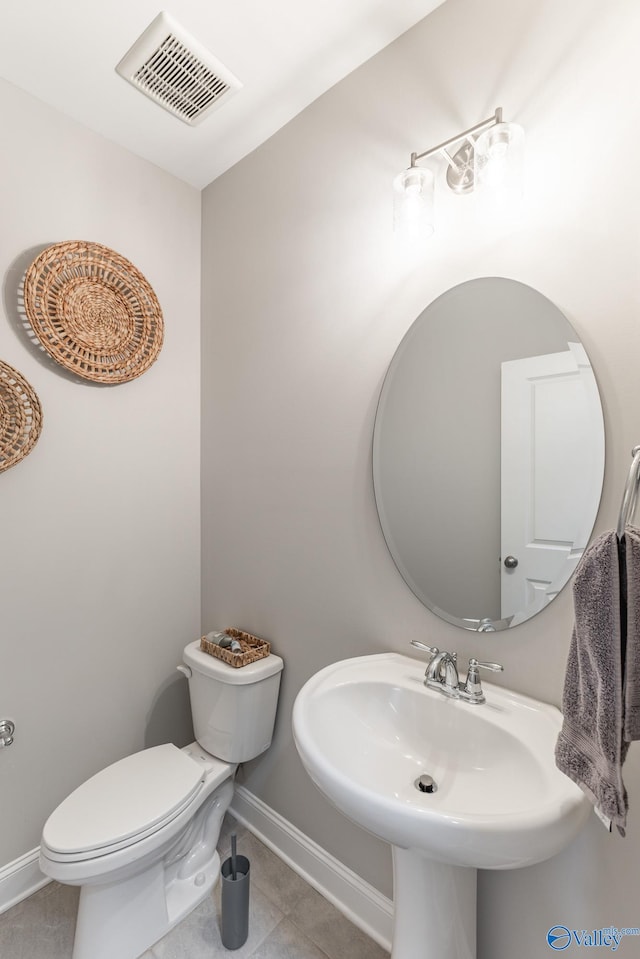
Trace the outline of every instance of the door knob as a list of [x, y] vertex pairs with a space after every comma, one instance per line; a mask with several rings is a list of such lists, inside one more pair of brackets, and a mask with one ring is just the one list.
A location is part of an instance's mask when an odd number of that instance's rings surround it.
[[518, 559], [510, 555], [505, 558], [504, 562], [504, 566], [508, 569], [515, 569], [518, 565]]

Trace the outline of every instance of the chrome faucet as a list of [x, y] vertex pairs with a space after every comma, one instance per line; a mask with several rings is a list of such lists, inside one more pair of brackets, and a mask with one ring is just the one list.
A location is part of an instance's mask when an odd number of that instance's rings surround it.
[[425, 673], [424, 685], [438, 691], [451, 698], [457, 698], [473, 704], [480, 704], [485, 702], [485, 698], [482, 688], [478, 670], [483, 668], [493, 671], [503, 671], [503, 666], [496, 663], [481, 662], [474, 658], [470, 658], [468, 672], [465, 682], [460, 682], [457, 666], [457, 654], [439, 650], [437, 647], [430, 647], [416, 640], [412, 640], [411, 645], [430, 653], [432, 657], [427, 666]]
[[453, 694], [458, 689], [459, 683], [459, 677], [457, 667], [457, 653], [452, 654], [446, 651], [440, 651], [435, 646], [432, 650], [433, 656], [427, 667], [425, 674], [425, 685], [433, 687], [441, 688]]

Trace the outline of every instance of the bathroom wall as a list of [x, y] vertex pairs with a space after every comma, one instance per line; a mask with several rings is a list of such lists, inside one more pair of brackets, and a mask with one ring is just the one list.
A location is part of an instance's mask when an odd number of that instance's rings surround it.
[[[608, 467], [596, 531], [614, 526], [633, 445], [640, 442], [640, 286], [638, 278], [640, 182], [634, 172], [640, 134], [633, 115], [640, 9], [632, 0], [451, 0], [333, 89], [203, 193], [203, 628], [234, 624], [270, 638], [286, 662], [277, 733], [270, 753], [244, 770], [244, 781], [260, 798], [389, 896], [392, 890], [389, 849], [348, 823], [323, 800], [300, 767], [292, 740], [290, 713], [298, 688], [316, 669], [340, 658], [386, 650], [406, 651], [413, 638], [504, 663], [503, 684], [559, 704], [572, 621], [569, 590], [538, 616], [514, 631], [480, 638], [443, 623], [421, 606], [400, 578], [386, 549], [376, 516], [371, 477], [371, 440], [377, 399], [388, 361], [414, 318], [445, 289], [475, 276], [509, 276], [539, 289], [566, 314], [588, 349], [604, 399]], [[640, 747], [633, 746], [624, 771], [632, 808], [627, 838], [607, 834], [595, 817], [575, 843], [554, 861], [514, 873], [487, 873], [480, 876], [480, 956], [537, 959], [547, 952], [546, 931], [557, 922], [577, 929], [640, 924], [635, 888], [640, 847]], [[490, 115], [497, 105], [527, 130], [528, 190], [521, 225], [510, 234], [473, 216], [472, 201], [440, 194], [439, 230], [425, 249], [401, 256], [391, 230], [391, 181], [411, 155]], [[636, 941], [628, 939], [619, 952], [631, 956]]]
[[[188, 736], [188, 709], [184, 682], [174, 670], [184, 644], [200, 634], [199, 327], [200, 193], [81, 127], [8, 84], [0, 82], [3, 151], [0, 156], [0, 260], [4, 287], [0, 320], [0, 358], [21, 371], [39, 395], [45, 417], [42, 435], [30, 456], [0, 476], [0, 718], [11, 717], [17, 725], [14, 745], [0, 752], [0, 871], [37, 848], [44, 819], [63, 797], [95, 771], [145, 745]], [[129, 258], [154, 286], [165, 316], [165, 343], [157, 362], [140, 378], [119, 386], [101, 386], [77, 380], [51, 361], [28, 339], [19, 317], [18, 294], [24, 271], [38, 252], [53, 242], [79, 239], [101, 242]]]

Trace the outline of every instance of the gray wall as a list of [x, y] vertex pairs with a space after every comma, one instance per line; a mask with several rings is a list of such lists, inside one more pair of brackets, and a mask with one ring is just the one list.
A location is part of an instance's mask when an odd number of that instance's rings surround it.
[[[392, 891], [388, 848], [349, 824], [324, 801], [303, 772], [293, 745], [289, 714], [299, 686], [318, 668], [340, 658], [390, 649], [404, 651], [412, 638], [503, 662], [505, 685], [559, 704], [572, 621], [569, 590], [537, 617], [512, 632], [480, 639], [441, 622], [420, 605], [400, 578], [385, 547], [376, 514], [371, 481], [371, 440], [376, 402], [387, 365], [412, 320], [443, 290], [478, 275], [511, 276], [540, 290], [566, 313], [590, 354], [605, 404], [607, 471], [597, 530], [614, 525], [632, 448], [640, 439], [638, 236], [639, 180], [621, 174], [619, 158], [634, 156], [640, 133], [628, 116], [629, 92], [635, 89], [640, 8], [630, 0], [485, 0], [451, 0], [312, 105], [280, 132], [205, 191], [203, 211], [203, 628], [236, 625], [269, 637], [286, 664], [276, 739], [269, 753], [244, 772], [249, 789], [388, 895]], [[637, 924], [637, 863], [640, 852], [639, 753], [634, 746], [624, 770], [632, 809], [627, 839], [608, 835], [594, 817], [573, 846], [549, 863], [511, 874], [485, 873], [480, 878], [480, 954], [497, 959], [537, 959], [547, 951], [545, 933], [558, 921], [576, 928]], [[458, 197], [442, 195], [439, 233], [412, 262], [398, 254], [391, 231], [390, 183], [414, 150], [426, 148], [491, 114], [497, 105], [527, 129], [528, 199], [522, 227], [508, 236], [475, 220], [470, 206]]]
[[[0, 751], [0, 864], [5, 865], [38, 846], [43, 822], [58, 802], [89, 775], [144, 745], [189, 735], [185, 682], [173, 672], [184, 644], [200, 634], [199, 412], [199, 318], [200, 193], [93, 134], [4, 82], [0, 82], [0, 115], [2, 119], [0, 260], [3, 276], [0, 357], [23, 373], [39, 395], [45, 417], [42, 435], [31, 455], [0, 476], [0, 717], [9, 716], [17, 723], [14, 746]], [[125, 385], [105, 387], [76, 380], [31, 344], [21, 326], [16, 300], [24, 271], [36, 254], [50, 243], [83, 239], [102, 243], [129, 258], [154, 286], [165, 315], [165, 344], [157, 361], [145, 375]]]

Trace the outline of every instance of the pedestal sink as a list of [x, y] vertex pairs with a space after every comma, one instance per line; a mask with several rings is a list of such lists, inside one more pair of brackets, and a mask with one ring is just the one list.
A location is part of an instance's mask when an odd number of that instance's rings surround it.
[[313, 782], [342, 813], [393, 846], [394, 882], [394, 925], [392, 959], [475, 959], [476, 880], [477, 868], [510, 869], [526, 866], [553, 857], [573, 839], [588, 818], [591, 807], [581, 790], [555, 768], [554, 749], [562, 719], [557, 708], [491, 684], [484, 684], [486, 703], [477, 705], [449, 698], [423, 685], [425, 663], [399, 654], [387, 653], [349, 659], [328, 666], [311, 678], [299, 692], [293, 711], [294, 738], [302, 761]]

